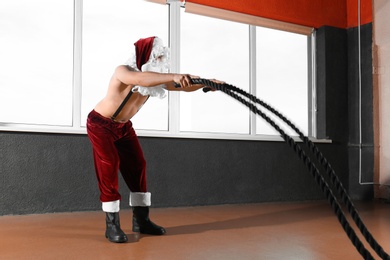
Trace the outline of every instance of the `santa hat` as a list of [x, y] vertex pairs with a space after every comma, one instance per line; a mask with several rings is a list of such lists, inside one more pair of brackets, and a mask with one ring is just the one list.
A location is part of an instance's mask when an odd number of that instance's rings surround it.
[[141, 72], [142, 65], [144, 65], [149, 60], [152, 50], [155, 37], [153, 36], [154, 37], [142, 38], [138, 40], [138, 41], [134, 43], [136, 52], [136, 63], [137, 67]]
[[[133, 68], [143, 72], [148, 71], [161, 73], [165, 73], [169, 71], [170, 65], [170, 53], [169, 48], [164, 46], [162, 40], [157, 37], [150, 37], [148, 38], [142, 38], [134, 43], [136, 54], [130, 59], [126, 62], [127, 65]], [[134, 92], [138, 92], [142, 95], [156, 96], [162, 98], [166, 97], [165, 89], [166, 85], [162, 84], [152, 87], [134, 86], [132, 90]]]

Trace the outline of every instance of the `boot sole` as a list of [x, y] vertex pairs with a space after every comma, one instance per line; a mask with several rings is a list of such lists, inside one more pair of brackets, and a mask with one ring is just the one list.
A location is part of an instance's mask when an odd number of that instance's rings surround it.
[[145, 230], [138, 228], [133, 228], [132, 231], [138, 233], [152, 235], [162, 235], [166, 234], [166, 231], [165, 230], [161, 232], [149, 232], [146, 230]]
[[125, 243], [129, 240], [127, 238], [124, 240], [116, 240], [110, 239], [107, 235], [105, 236], [110, 242], [117, 243]]

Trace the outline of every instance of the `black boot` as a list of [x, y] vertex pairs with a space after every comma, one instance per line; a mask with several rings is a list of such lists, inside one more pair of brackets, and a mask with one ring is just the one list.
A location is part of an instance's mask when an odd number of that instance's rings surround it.
[[139, 232], [144, 234], [157, 235], [162, 235], [166, 233], [165, 229], [153, 223], [149, 218], [149, 208], [147, 207], [134, 207], [133, 210], [133, 232]]
[[119, 243], [123, 243], [128, 241], [128, 239], [125, 233], [121, 230], [120, 225], [119, 213], [117, 212], [114, 213], [106, 212], [106, 231], [105, 235], [108, 240], [112, 242]]

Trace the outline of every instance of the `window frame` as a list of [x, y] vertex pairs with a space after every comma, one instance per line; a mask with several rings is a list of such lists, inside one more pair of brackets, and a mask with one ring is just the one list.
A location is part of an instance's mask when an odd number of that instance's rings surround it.
[[[249, 81], [251, 93], [255, 95], [256, 69], [256, 60], [255, 56], [256, 46], [256, 26], [260, 26], [308, 35], [308, 67], [309, 71], [308, 88], [309, 99], [308, 101], [309, 109], [308, 113], [309, 119], [309, 135], [313, 141], [316, 135], [315, 123], [316, 119], [315, 49], [315, 30], [312, 28], [246, 15], [218, 9], [200, 6], [193, 4], [172, 0], [165, 3], [160, 3], [163, 1], [156, 1], [160, 4], [169, 4], [169, 45], [171, 49], [172, 72], [180, 72], [180, 8], [186, 8], [186, 12], [194, 13], [247, 24], [249, 32], [249, 45], [250, 59], [249, 63], [250, 77]], [[82, 46], [82, 29], [83, 7], [83, 0], [74, 0], [74, 32], [73, 45], [74, 49], [73, 58], [73, 90], [72, 101], [73, 105], [72, 126], [66, 126], [36, 125], [22, 124], [10, 124], [0, 122], [0, 131], [7, 132], [30, 132], [49, 133], [72, 134], [86, 134], [86, 128], [81, 125], [82, 74], [81, 68]], [[256, 115], [251, 113], [249, 134], [214, 133], [196, 132], [181, 132], [179, 128], [179, 109], [180, 95], [176, 92], [169, 92], [168, 131], [152, 130], [137, 130], [137, 134], [141, 137], [195, 138], [210, 139], [247, 140], [272, 141], [282, 141], [281, 137], [277, 135], [266, 135], [256, 134], [255, 123], [256, 119]]]

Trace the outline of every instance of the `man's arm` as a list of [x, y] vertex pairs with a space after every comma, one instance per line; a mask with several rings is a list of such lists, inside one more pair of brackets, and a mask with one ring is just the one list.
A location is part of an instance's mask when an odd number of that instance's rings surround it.
[[[202, 84], [193, 84], [186, 88], [177, 87], [175, 83], [171, 82], [166, 84], [166, 89], [170, 91], [181, 91], [190, 92], [198, 90], [202, 88], [208, 88], [208, 90], [215, 91], [215, 89], [209, 86], [206, 86]], [[215, 79], [208, 79], [211, 81], [216, 83], [221, 84], [225, 83], [224, 81], [220, 81]], [[191, 78], [198, 78], [200, 77], [190, 75]]]
[[172, 86], [176, 83], [181, 85], [182, 88], [187, 88], [191, 86], [191, 77], [187, 74], [160, 73], [152, 72], [140, 72], [131, 70], [130, 68], [124, 65], [121, 65], [116, 68], [114, 76], [120, 81], [127, 85], [136, 85], [146, 87], [152, 87], [157, 85], [164, 84]]

